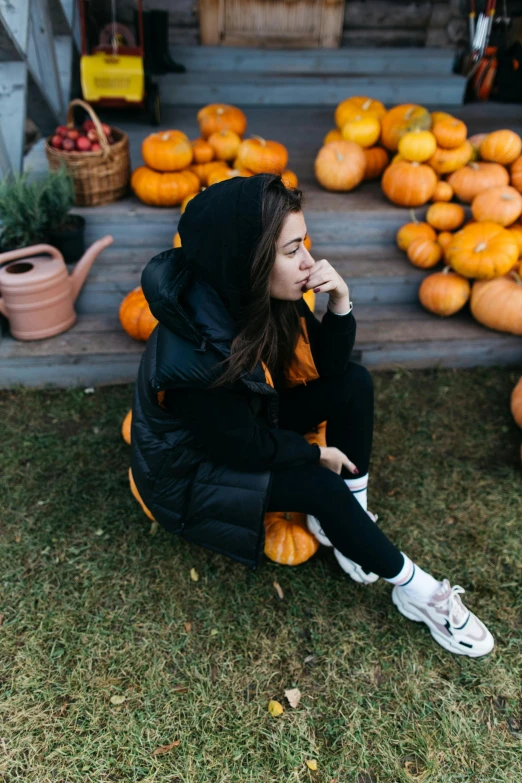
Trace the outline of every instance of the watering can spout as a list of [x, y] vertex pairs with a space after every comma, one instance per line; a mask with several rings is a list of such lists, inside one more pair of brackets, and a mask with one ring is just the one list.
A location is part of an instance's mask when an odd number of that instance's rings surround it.
[[92, 244], [77, 263], [70, 276], [70, 280], [73, 304], [75, 302], [81, 290], [90, 269], [97, 256], [107, 247], [113, 243], [113, 236], [107, 235]]

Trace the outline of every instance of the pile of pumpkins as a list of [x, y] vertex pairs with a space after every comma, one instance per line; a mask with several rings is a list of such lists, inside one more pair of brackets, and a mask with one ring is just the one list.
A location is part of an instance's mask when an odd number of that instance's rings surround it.
[[131, 180], [131, 186], [138, 198], [148, 205], [167, 207], [179, 206], [189, 197], [198, 193], [201, 189], [221, 181], [237, 176], [251, 176], [258, 173], [281, 174], [287, 187], [297, 187], [297, 176], [287, 168], [288, 152], [283, 144], [257, 136], [244, 140], [248, 119], [238, 107], [224, 104], [209, 104], [198, 110], [197, 117], [201, 137], [191, 141], [181, 130], [167, 130], [151, 134], [145, 138], [142, 144], [142, 156], [145, 164], [134, 171]]

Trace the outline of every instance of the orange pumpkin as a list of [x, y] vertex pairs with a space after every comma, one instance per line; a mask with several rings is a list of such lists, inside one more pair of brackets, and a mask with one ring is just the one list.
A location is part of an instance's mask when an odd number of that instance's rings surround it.
[[426, 165], [415, 162], [400, 161], [389, 166], [384, 172], [381, 183], [382, 189], [389, 200], [400, 206], [414, 207], [423, 205], [433, 197], [437, 183], [437, 177], [433, 169]]
[[522, 139], [518, 134], [510, 130], [497, 130], [487, 135], [480, 145], [480, 153], [481, 159], [505, 165], [513, 163], [520, 155], [522, 151]]
[[365, 181], [376, 179], [381, 176], [389, 161], [389, 156], [387, 151], [383, 147], [377, 146], [363, 149], [366, 162], [364, 177]]
[[131, 444], [131, 434], [132, 412], [131, 408], [126, 415], [122, 423], [121, 432], [123, 438], [125, 442], [129, 445]]
[[504, 226], [510, 225], [516, 221], [522, 213], [522, 195], [516, 190], [509, 186], [492, 187], [474, 197], [471, 208], [473, 216], [477, 221], [483, 221], [488, 220]]
[[193, 150], [193, 160], [195, 164], [202, 164], [207, 163], [213, 160], [215, 155], [213, 147], [205, 140], [199, 137], [191, 142]]
[[190, 165], [194, 154], [192, 145], [187, 136], [179, 131], [163, 131], [151, 134], [142, 141], [142, 157], [147, 166], [157, 171], [164, 172], [180, 171]]
[[420, 222], [416, 219], [412, 209], [411, 214], [413, 221], [404, 225], [398, 230], [396, 236], [396, 242], [399, 249], [406, 251], [413, 240], [421, 238], [433, 241], [436, 239], [436, 233], [432, 227], [426, 222]]
[[210, 104], [203, 107], [197, 112], [197, 120], [199, 124], [202, 137], [206, 139], [213, 133], [223, 130], [232, 130], [241, 137], [244, 135], [247, 125], [247, 120], [245, 114], [237, 107], [225, 104]]
[[333, 141], [337, 141], [344, 140], [341, 131], [336, 128], [329, 131], [325, 136], [323, 142], [323, 146]]
[[185, 211], [188, 204], [197, 194], [198, 193], [192, 193], [187, 196], [183, 201], [181, 205], [180, 210], [180, 211], [182, 215]]
[[508, 230], [515, 238], [518, 244], [519, 252], [519, 258], [522, 258], [522, 223], [517, 223], [510, 226]]
[[434, 124], [432, 132], [435, 137], [438, 146], [444, 148], [455, 148], [461, 146], [466, 141], [467, 133], [467, 128], [463, 121], [453, 118], [440, 121]]
[[254, 136], [253, 138], [243, 141], [240, 146], [238, 152], [238, 158], [242, 167], [256, 173], [267, 173], [280, 174], [285, 170], [288, 160], [288, 154], [286, 149], [283, 145], [276, 141], [266, 140], [259, 136]]
[[422, 282], [419, 289], [419, 299], [423, 307], [429, 311], [440, 316], [450, 316], [461, 310], [470, 298], [471, 288], [469, 281], [465, 278], [451, 271], [447, 265], [442, 271], [427, 276]]
[[245, 169], [233, 169], [227, 168], [225, 169], [217, 169], [209, 174], [208, 179], [208, 186], [236, 177], [251, 177], [253, 173]]
[[265, 542], [264, 551], [266, 556], [274, 562], [284, 565], [298, 565], [310, 559], [317, 551], [319, 547], [319, 542], [308, 530], [306, 523], [306, 515], [302, 513], [286, 512], [270, 512], [265, 515]]
[[448, 174], [457, 170], [463, 167], [470, 161], [472, 154], [472, 148], [470, 143], [466, 140], [463, 144], [458, 147], [450, 149], [446, 149], [438, 146], [433, 156], [428, 160], [428, 164], [435, 170], [438, 175]]
[[176, 232], [173, 239], [173, 246], [174, 248], [178, 248], [182, 246], [181, 239], [179, 232]]
[[448, 113], [439, 111], [431, 112], [432, 126], [438, 123], [444, 121], [448, 120], [450, 121], [456, 119], [454, 116]]
[[337, 142], [332, 142], [320, 149], [314, 163], [315, 173], [318, 182], [326, 189], [332, 191], [351, 191], [363, 180], [366, 164], [366, 157], [361, 147], [356, 143], [344, 140]]
[[437, 235], [437, 241], [439, 245], [440, 245], [442, 249], [444, 255], [446, 249], [452, 240], [454, 235], [448, 231], [443, 231]]
[[510, 405], [512, 414], [515, 420], [519, 427], [522, 427], [522, 377], [521, 377], [512, 391]]
[[412, 241], [408, 247], [407, 254], [408, 258], [414, 266], [421, 268], [430, 268], [436, 265], [442, 258], [442, 249], [436, 241], [422, 238], [419, 238]]
[[522, 155], [515, 160], [511, 166], [510, 170], [511, 174], [511, 185], [518, 191], [522, 194]]
[[448, 182], [454, 190], [458, 199], [466, 203], [471, 203], [476, 195], [492, 187], [509, 185], [509, 176], [507, 170], [502, 166], [496, 163], [478, 162], [470, 162], [469, 164], [454, 172], [448, 178]]
[[399, 142], [398, 150], [400, 155], [406, 160], [420, 162], [424, 162], [431, 158], [435, 152], [437, 145], [434, 135], [430, 131], [417, 129], [403, 135]]
[[365, 96], [354, 96], [341, 102], [336, 108], [334, 117], [337, 127], [340, 129], [348, 122], [358, 116], [372, 116], [379, 120], [386, 114], [386, 109], [383, 103], [377, 100], [374, 100]]
[[432, 123], [431, 115], [424, 107], [414, 104], [403, 104], [394, 107], [388, 111], [381, 118], [381, 143], [388, 149], [392, 151], [397, 151], [400, 139], [407, 133], [414, 130], [430, 130]]
[[453, 189], [449, 183], [443, 180], [439, 180], [432, 198], [434, 202], [449, 202], [453, 197], [454, 193]]
[[471, 299], [471, 311], [476, 320], [489, 328], [500, 331], [522, 336], [522, 279], [517, 272], [512, 271], [506, 275], [498, 277], [492, 280], [475, 281], [472, 288]]
[[464, 222], [466, 216], [463, 207], [457, 204], [441, 202], [434, 202], [428, 209], [426, 215], [426, 221], [432, 226], [439, 231], [452, 231], [458, 229]]
[[[310, 251], [312, 247], [312, 240], [310, 236], [308, 235], [307, 235], [304, 240], [304, 245], [308, 251]], [[313, 289], [310, 289], [312, 292], [313, 294]]]
[[518, 245], [516, 239], [505, 229], [495, 222], [482, 222], [468, 225], [455, 234], [451, 242], [446, 249], [445, 256], [448, 262], [456, 272], [468, 278], [489, 279], [506, 274], [516, 264], [518, 257]]
[[122, 302], [119, 309], [119, 319], [124, 330], [134, 339], [146, 341], [149, 337], [158, 322], [152, 314], [144, 295], [141, 286], [138, 286], [127, 295]]
[[284, 185], [288, 188], [298, 188], [298, 179], [296, 175], [293, 171], [287, 169], [282, 173], [281, 177]]
[[131, 186], [135, 193], [144, 203], [154, 206], [164, 206], [168, 207], [180, 205], [187, 195], [198, 192], [200, 188], [200, 182], [197, 176], [190, 171], [161, 173], [145, 167], [140, 167], [133, 172], [131, 180]]
[[231, 130], [222, 130], [211, 134], [208, 138], [208, 143], [214, 151], [216, 160], [226, 161], [230, 161], [234, 159], [238, 153], [239, 148], [241, 144], [241, 139], [238, 134]]
[[208, 163], [192, 165], [189, 169], [200, 179], [201, 186], [205, 187], [208, 186], [208, 178], [209, 174], [217, 169], [227, 169], [228, 165], [223, 161], [215, 161], [215, 160]]
[[381, 130], [380, 122], [376, 117], [369, 115], [358, 115], [344, 124], [341, 130], [343, 139], [357, 143], [364, 148], [374, 146], [379, 138]]

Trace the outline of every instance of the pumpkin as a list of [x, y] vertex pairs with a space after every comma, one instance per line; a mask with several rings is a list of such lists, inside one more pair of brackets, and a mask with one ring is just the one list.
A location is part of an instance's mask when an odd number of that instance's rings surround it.
[[420, 222], [416, 219], [412, 209], [411, 214], [413, 221], [404, 225], [398, 230], [396, 236], [396, 242], [399, 249], [406, 251], [413, 240], [420, 238], [427, 239], [435, 241], [436, 237], [436, 233], [432, 227], [426, 222]]
[[147, 166], [157, 171], [164, 172], [180, 171], [190, 165], [193, 159], [193, 147], [186, 135], [179, 131], [163, 131], [151, 134], [142, 141], [142, 157]]
[[[312, 241], [310, 236], [308, 235], [307, 235], [304, 240], [304, 245], [308, 251], [310, 251], [312, 247]], [[313, 289], [311, 289], [310, 290], [313, 294]]]
[[392, 157], [391, 162], [392, 164], [400, 161], [404, 161], [405, 159], [401, 154], [397, 153]]
[[134, 339], [146, 341], [149, 337], [158, 322], [151, 312], [140, 285], [129, 293], [122, 302], [119, 309], [119, 316], [120, 322], [124, 330]]
[[437, 241], [439, 245], [440, 245], [442, 249], [444, 255], [446, 249], [453, 238], [453, 234], [448, 231], [443, 231], [437, 235]]
[[336, 128], [329, 131], [325, 136], [323, 142], [323, 146], [333, 141], [339, 141], [343, 139], [342, 132]]
[[510, 225], [516, 221], [522, 213], [522, 195], [516, 190], [509, 186], [499, 186], [490, 188], [476, 196], [473, 200], [471, 207], [473, 217], [478, 221], [483, 221], [488, 220], [504, 226]]
[[353, 141], [363, 147], [371, 147], [376, 144], [380, 136], [381, 128], [379, 120], [373, 116], [370, 115], [366, 116], [357, 116], [343, 125], [341, 130], [343, 138], [349, 141]]
[[400, 161], [389, 166], [384, 172], [381, 183], [383, 191], [390, 201], [400, 206], [414, 207], [423, 205], [433, 197], [437, 183], [437, 177], [433, 169], [426, 165], [415, 162]]
[[370, 148], [362, 148], [365, 155], [366, 163], [364, 175], [364, 179], [365, 181], [379, 178], [389, 162], [389, 156], [386, 150], [378, 145]]
[[173, 239], [173, 246], [174, 248], [178, 248], [182, 246], [181, 239], [179, 232], [176, 232]]
[[125, 442], [129, 445], [131, 444], [131, 434], [132, 412], [131, 408], [126, 415], [122, 423], [121, 432], [123, 438]]
[[451, 271], [447, 265], [442, 271], [427, 276], [422, 282], [419, 289], [419, 299], [423, 307], [429, 311], [440, 316], [450, 316], [461, 310], [470, 298], [471, 288], [469, 280]]
[[470, 143], [466, 140], [463, 144], [458, 147], [450, 149], [446, 149], [438, 146], [433, 156], [428, 160], [428, 164], [435, 170], [438, 175], [448, 174], [457, 170], [463, 167], [470, 161], [472, 153], [472, 148]]
[[411, 161], [424, 162], [432, 157], [435, 152], [437, 145], [434, 135], [430, 131], [424, 130], [415, 130], [405, 134], [400, 140], [398, 146], [399, 154], [405, 159]]
[[340, 129], [349, 121], [358, 116], [371, 116], [379, 120], [386, 114], [386, 109], [383, 103], [377, 100], [374, 100], [365, 96], [354, 96], [341, 102], [337, 107], [335, 111], [334, 117], [337, 127]]
[[201, 136], [206, 139], [213, 133], [223, 130], [232, 130], [241, 137], [244, 135], [247, 125], [247, 120], [245, 114], [237, 107], [225, 104], [217, 103], [219, 104], [209, 104], [201, 108], [197, 114], [197, 120], [200, 127]]
[[265, 527], [265, 538], [264, 551], [266, 556], [274, 562], [284, 565], [298, 565], [310, 559], [317, 551], [319, 547], [319, 542], [308, 530], [306, 523], [306, 517], [305, 513], [285, 512], [271, 512], [266, 514], [264, 519]]
[[507, 170], [502, 166], [496, 163], [478, 162], [470, 162], [469, 164], [454, 172], [449, 176], [447, 181], [453, 189], [458, 199], [466, 203], [471, 203], [476, 195], [492, 187], [509, 185], [509, 176]]
[[228, 168], [224, 169], [217, 169], [209, 174], [208, 179], [208, 186], [236, 177], [247, 177], [252, 176], [252, 172], [245, 169], [233, 169]]
[[513, 162], [510, 169], [511, 175], [511, 185], [518, 191], [522, 194], [522, 155], [517, 160]]
[[434, 266], [441, 260], [443, 255], [441, 246], [435, 241], [424, 238], [416, 238], [408, 246], [407, 254], [408, 258], [414, 266], [421, 268], [430, 268]]
[[194, 163], [199, 164], [207, 163], [213, 160], [215, 155], [213, 147], [205, 140], [199, 137], [191, 142], [193, 150], [193, 159]]
[[480, 145], [485, 138], [487, 137], [488, 133], [479, 133], [468, 137], [468, 140], [472, 146], [473, 151], [471, 160], [476, 161], [480, 160]]
[[153, 516], [142, 500], [135, 483], [133, 477], [131, 467], [128, 471], [129, 482], [132, 494], [137, 501], [140, 505], [143, 511], [150, 520], [155, 521]]
[[240, 146], [238, 152], [238, 159], [242, 167], [256, 173], [267, 173], [280, 174], [285, 170], [288, 160], [288, 154], [286, 149], [283, 145], [276, 141], [266, 140], [259, 136], [254, 136], [253, 138], [243, 141]]
[[182, 215], [185, 211], [188, 204], [197, 194], [198, 193], [192, 193], [187, 196], [183, 201], [181, 205], [180, 210], [180, 211]]
[[453, 118], [451, 119], [445, 119], [435, 123], [433, 127], [432, 132], [436, 140], [438, 146], [444, 148], [455, 148], [461, 146], [466, 141], [467, 133], [467, 128], [463, 121]]
[[133, 172], [131, 180], [131, 186], [135, 193], [144, 203], [154, 206], [165, 206], [169, 207], [180, 205], [187, 195], [198, 192], [200, 188], [200, 181], [194, 173], [189, 171], [160, 173], [146, 167], [140, 167]]
[[210, 173], [217, 169], [227, 169], [228, 167], [225, 161], [215, 161], [215, 160], [208, 163], [192, 165], [189, 169], [200, 179], [201, 186], [205, 187], [208, 186], [208, 177]]
[[438, 123], [443, 121], [450, 120], [450, 121], [455, 119], [455, 117], [448, 113], [440, 111], [436, 111], [431, 113], [432, 125], [433, 126]]
[[522, 377], [521, 377], [512, 391], [510, 405], [512, 414], [515, 420], [519, 427], [522, 427]]
[[488, 281], [483, 280], [474, 282], [471, 295], [471, 311], [476, 320], [489, 328], [499, 331], [518, 335], [522, 335], [522, 279], [517, 272], [512, 271], [508, 274]]
[[482, 222], [468, 225], [455, 234], [445, 253], [446, 260], [456, 272], [468, 278], [489, 279], [506, 274], [516, 264], [518, 257], [518, 246], [516, 238], [498, 224], [493, 222]]
[[363, 180], [366, 164], [366, 158], [362, 148], [356, 143], [344, 140], [337, 142], [332, 142], [320, 149], [315, 160], [314, 167], [317, 180], [325, 189], [332, 191], [349, 191], [353, 189]]
[[222, 130], [211, 134], [208, 138], [208, 143], [214, 151], [216, 160], [226, 161], [230, 161], [236, 157], [242, 140], [238, 134], [231, 130]]
[[432, 123], [431, 115], [424, 107], [414, 104], [404, 104], [393, 107], [381, 117], [381, 143], [387, 148], [392, 151], [397, 151], [400, 139], [407, 133], [414, 130], [430, 130]]
[[453, 198], [454, 192], [452, 187], [447, 181], [440, 180], [437, 184], [435, 191], [432, 198], [434, 202], [449, 202]]
[[518, 134], [510, 130], [497, 130], [487, 135], [481, 143], [479, 148], [481, 159], [506, 165], [513, 163], [520, 155], [522, 151], [522, 139]]
[[296, 174], [292, 171], [287, 169], [282, 173], [281, 178], [285, 187], [290, 188], [298, 188], [298, 179]]
[[516, 223], [508, 228], [508, 230], [515, 238], [518, 244], [519, 252], [519, 258], [522, 258], [522, 223]]
[[460, 227], [464, 222], [466, 216], [463, 207], [457, 204], [441, 202], [434, 202], [428, 209], [426, 215], [426, 221], [432, 226], [439, 231], [452, 231]]

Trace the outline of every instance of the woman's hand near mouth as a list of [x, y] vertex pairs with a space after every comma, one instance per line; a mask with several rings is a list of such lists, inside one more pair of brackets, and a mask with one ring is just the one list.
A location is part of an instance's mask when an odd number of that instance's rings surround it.
[[349, 308], [349, 290], [345, 281], [326, 259], [321, 259], [314, 265], [313, 269], [303, 285], [303, 291], [313, 289], [314, 293], [319, 293], [328, 292], [332, 309], [338, 309], [340, 313]]

